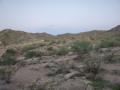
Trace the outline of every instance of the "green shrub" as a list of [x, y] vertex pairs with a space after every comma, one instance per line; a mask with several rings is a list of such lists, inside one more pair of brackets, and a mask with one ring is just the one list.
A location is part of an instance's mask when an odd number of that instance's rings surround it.
[[56, 49], [56, 54], [59, 55], [66, 55], [69, 51], [69, 49], [64, 47], [59, 48], [57, 51]]
[[16, 51], [13, 49], [8, 49], [2, 56], [0, 60], [0, 65], [12, 65], [16, 64], [17, 60], [16, 62]]
[[90, 42], [84, 41], [77, 41], [73, 43], [72, 48], [73, 51], [79, 53], [86, 53], [90, 50], [92, 49], [92, 44], [91, 46]]
[[41, 57], [41, 52], [35, 51], [29, 51], [25, 53], [25, 57], [27, 58], [40, 57]]

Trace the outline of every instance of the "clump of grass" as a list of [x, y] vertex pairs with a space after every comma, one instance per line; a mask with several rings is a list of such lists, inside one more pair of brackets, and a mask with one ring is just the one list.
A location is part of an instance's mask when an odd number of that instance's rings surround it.
[[86, 53], [92, 49], [92, 46], [90, 42], [86, 41], [77, 41], [73, 43], [72, 48], [73, 51], [79, 53], [77, 54], [81, 54]]

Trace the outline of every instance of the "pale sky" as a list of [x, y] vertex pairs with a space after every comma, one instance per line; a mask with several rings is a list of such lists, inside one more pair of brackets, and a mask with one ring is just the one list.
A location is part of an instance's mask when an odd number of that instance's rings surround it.
[[47, 32], [52, 34], [71, 33], [76, 33], [90, 30], [99, 29], [97, 30], [105, 29], [109, 29], [117, 25], [120, 25], [120, 0], [0, 0], [0, 30], [8, 28], [25, 31], [32, 32]]

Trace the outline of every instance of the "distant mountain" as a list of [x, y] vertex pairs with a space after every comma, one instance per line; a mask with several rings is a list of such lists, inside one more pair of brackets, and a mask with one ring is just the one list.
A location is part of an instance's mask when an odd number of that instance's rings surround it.
[[97, 30], [86, 32], [84, 32], [76, 34], [68, 33], [55, 36], [44, 32], [45, 33], [30, 33], [22, 31], [20, 31], [9, 29], [5, 29], [1, 31], [0, 32], [0, 41], [3, 42], [5, 41], [6, 43], [11, 44], [17, 44], [25, 42], [30, 42], [36, 40], [43, 40], [41, 39], [47, 40], [51, 40], [55, 39], [62, 40], [85, 40], [94, 41], [92, 42], [105, 39], [109, 39], [115, 37], [120, 38], [120, 25], [117, 26], [109, 30], [104, 30], [106, 31], [101, 30]]
[[92, 40], [93, 41], [105, 39], [115, 37], [120, 37], [120, 25], [117, 26], [109, 30], [95, 30], [87, 32], [84, 32], [76, 34], [72, 34], [68, 33], [66, 34], [58, 35], [59, 38], [69, 39], [72, 38], [70, 39], [83, 40]]
[[108, 31], [115, 31], [120, 32], [120, 25], [117, 25], [117, 26], [113, 28], [110, 30]]

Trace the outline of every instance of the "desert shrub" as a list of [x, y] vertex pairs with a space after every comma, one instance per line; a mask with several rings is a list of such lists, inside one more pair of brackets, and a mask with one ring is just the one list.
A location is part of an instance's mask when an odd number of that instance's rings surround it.
[[92, 49], [92, 44], [91, 46], [90, 42], [84, 41], [77, 41], [73, 43], [72, 48], [73, 51], [79, 53], [86, 53], [90, 50]]
[[110, 88], [110, 90], [120, 90], [120, 84], [116, 83], [114, 84], [108, 81], [104, 80], [101, 78], [94, 80], [91, 85], [94, 87], [94, 90], [107, 90], [104, 88]]
[[69, 49], [64, 47], [59, 48], [57, 51], [56, 49], [56, 54], [59, 55], [66, 55], [69, 51]]
[[16, 64], [17, 60], [16, 62], [16, 51], [13, 49], [8, 49], [2, 56], [0, 60], [0, 65], [12, 65]]
[[29, 51], [25, 53], [25, 57], [27, 58], [40, 57], [41, 57], [41, 52], [35, 51]]
[[94, 90], [104, 90], [102, 89], [106, 87], [108, 82], [104, 80], [100, 79], [96, 79], [98, 80], [94, 80], [92, 84], [92, 85], [94, 88]]

